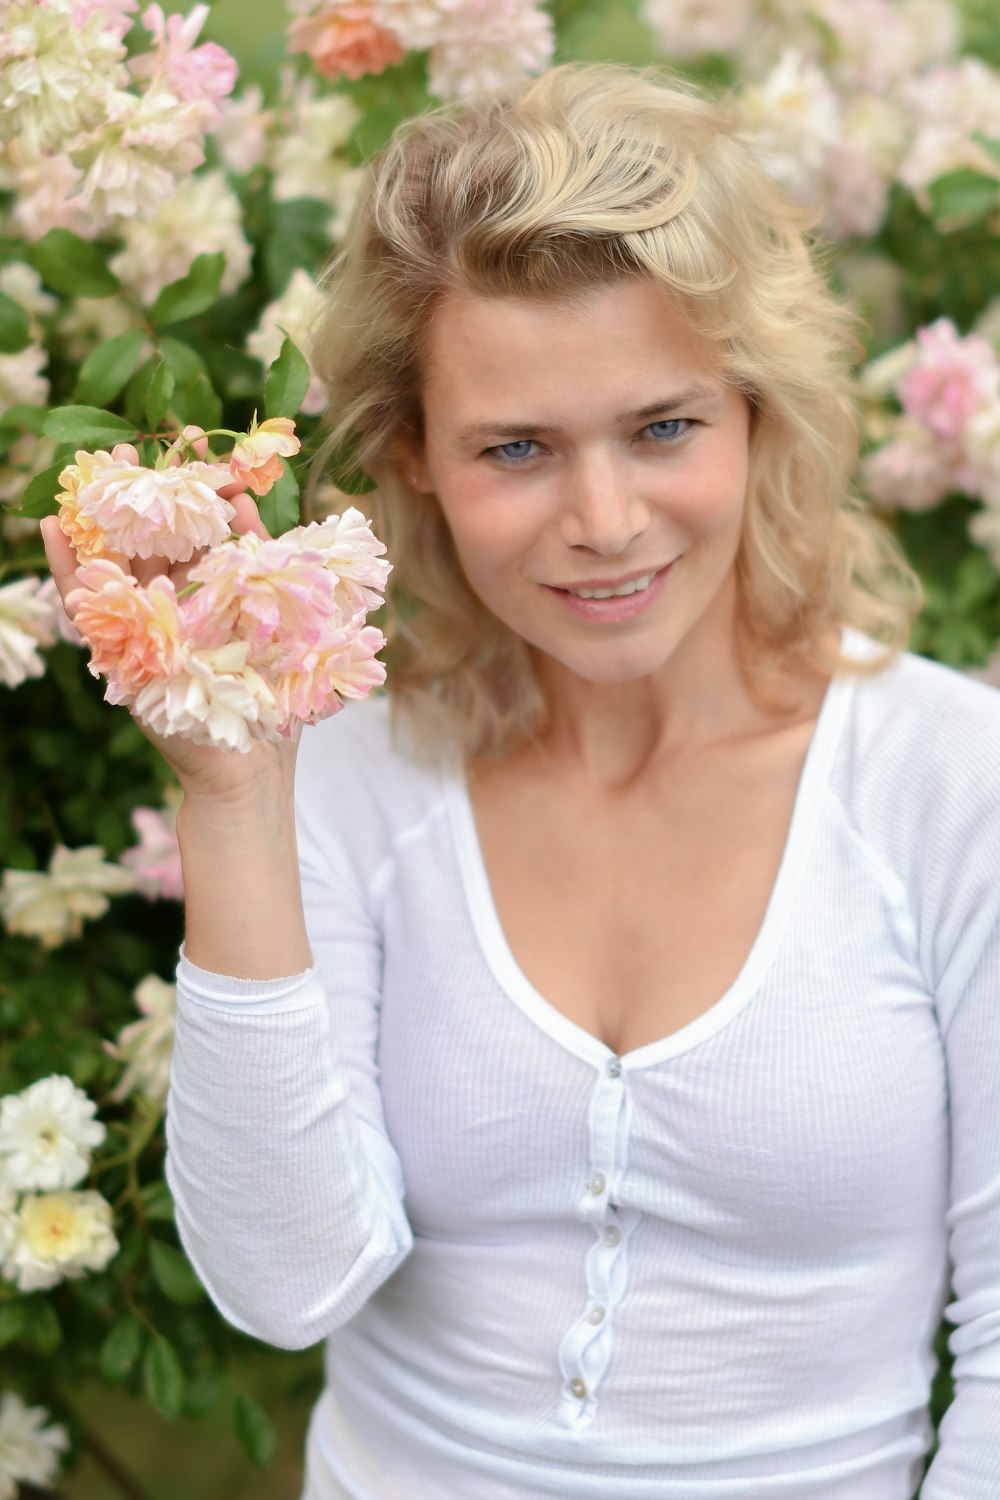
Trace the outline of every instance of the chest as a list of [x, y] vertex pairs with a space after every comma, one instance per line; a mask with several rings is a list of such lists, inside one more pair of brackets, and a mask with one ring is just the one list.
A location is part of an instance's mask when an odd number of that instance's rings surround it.
[[637, 794], [582, 798], [579, 787], [497, 780], [472, 792], [480, 848], [500, 923], [516, 962], [532, 985], [562, 1014], [621, 1054], [675, 1032], [711, 1008], [740, 974], [764, 920], [789, 838], [800, 777], [812, 729], [811, 723], [743, 753], [708, 752], [675, 764]]

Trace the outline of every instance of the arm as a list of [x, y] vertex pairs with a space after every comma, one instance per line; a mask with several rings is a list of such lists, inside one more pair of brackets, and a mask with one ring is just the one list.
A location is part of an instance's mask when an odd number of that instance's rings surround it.
[[[168, 1176], [184, 1248], [221, 1312], [234, 1325], [270, 1343], [297, 1349], [315, 1342], [349, 1319], [399, 1264], [412, 1246], [398, 1159], [385, 1132], [374, 1062], [381, 975], [381, 942], [361, 895], [310, 846], [302, 860], [302, 883], [321, 965], [287, 977], [295, 953], [286, 924], [304, 942], [298, 863], [289, 889], [287, 860], [294, 859], [296, 842], [290, 809], [276, 801], [261, 813], [271, 843], [255, 841], [249, 828], [220, 849], [223, 834], [214, 818], [200, 825], [195, 845], [196, 895], [189, 894], [189, 938], [178, 972], [178, 1020], [168, 1108]], [[236, 882], [224, 896], [201, 889], [201, 876], [216, 888]], [[187, 880], [191, 840], [184, 847]], [[220, 966], [240, 977], [222, 979]], [[271, 884], [284, 867], [285, 883]]]
[[[940, 1446], [922, 1487], [922, 1500], [995, 1500], [1000, 1491], [1000, 828], [995, 807], [987, 807], [967, 830], [958, 861], [941, 885], [944, 896], [935, 926], [937, 993], [948, 1068], [952, 1138], [951, 1188], [948, 1221], [955, 1299], [945, 1314], [956, 1327], [949, 1340], [954, 1357], [955, 1398], [941, 1425]], [[925, 855], [930, 868], [937, 862], [931, 845]]]

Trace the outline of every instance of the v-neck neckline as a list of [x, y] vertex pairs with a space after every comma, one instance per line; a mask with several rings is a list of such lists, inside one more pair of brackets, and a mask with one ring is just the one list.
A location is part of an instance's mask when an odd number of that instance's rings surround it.
[[[811, 850], [822, 801], [857, 678], [855, 673], [838, 673], [827, 684], [801, 771], [781, 860], [759, 930], [737, 976], [723, 994], [697, 1017], [669, 1034], [619, 1055], [623, 1066], [631, 1070], [653, 1066], [684, 1053], [724, 1028], [747, 1004], [760, 987], [782, 941], [799, 876]], [[452, 766], [445, 793], [452, 835], [469, 911], [480, 948], [498, 985], [525, 1016], [566, 1050], [595, 1067], [602, 1068], [616, 1055], [606, 1043], [564, 1014], [534, 987], [515, 958], [500, 922], [479, 837], [464, 765]], [[860, 633], [844, 628], [841, 649], [855, 648], [864, 654], [871, 644]]]

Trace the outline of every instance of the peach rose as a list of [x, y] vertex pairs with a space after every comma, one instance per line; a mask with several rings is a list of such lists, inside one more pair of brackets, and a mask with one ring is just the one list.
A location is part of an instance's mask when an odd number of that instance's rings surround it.
[[346, 77], [354, 81], [367, 74], [379, 74], [389, 65], [401, 62], [405, 53], [395, 34], [376, 25], [368, 5], [353, 3], [334, 3], [323, 8], [316, 14], [297, 17], [291, 24], [288, 33], [288, 49], [290, 53], [307, 52], [320, 75], [330, 78]]

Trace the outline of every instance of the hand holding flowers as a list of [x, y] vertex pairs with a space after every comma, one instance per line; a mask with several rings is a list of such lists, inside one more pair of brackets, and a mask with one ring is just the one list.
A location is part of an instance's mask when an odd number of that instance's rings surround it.
[[107, 677], [106, 700], [127, 704], [154, 739], [183, 738], [195, 744], [248, 751], [253, 741], [288, 739], [302, 722], [314, 722], [337, 711], [345, 698], [361, 698], [384, 680], [384, 666], [375, 659], [384, 637], [364, 622], [367, 611], [379, 606], [390, 566], [363, 516], [356, 510], [270, 538], [248, 491], [264, 496], [281, 475], [281, 460], [300, 449], [291, 419], [272, 418], [239, 435], [228, 459], [208, 460], [208, 434], [186, 427], [153, 469], [142, 465], [132, 444], [120, 443], [110, 452], [80, 453], [61, 476], [60, 512], [43, 527], [48, 558], [70, 616], [91, 649], [91, 672]]

